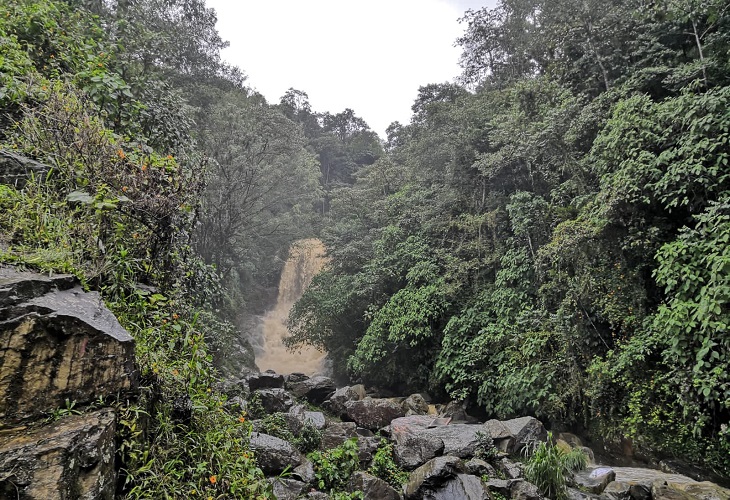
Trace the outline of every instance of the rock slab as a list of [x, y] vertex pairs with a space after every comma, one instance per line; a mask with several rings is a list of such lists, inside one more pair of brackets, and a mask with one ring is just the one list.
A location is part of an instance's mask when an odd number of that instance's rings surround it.
[[65, 407], [67, 400], [82, 406], [96, 400], [100, 396], [130, 393], [137, 388], [137, 376], [134, 354], [134, 340], [105, 306], [99, 294], [95, 292], [84, 292], [73, 276], [61, 275], [52, 277], [2, 268], [0, 272], [0, 421], [11, 424], [42, 417], [51, 409]]
[[67, 416], [52, 424], [29, 429], [20, 427], [0, 436], [0, 498], [24, 500], [110, 500], [114, 498], [115, 484], [114, 456], [115, 414], [110, 408], [87, 414]]

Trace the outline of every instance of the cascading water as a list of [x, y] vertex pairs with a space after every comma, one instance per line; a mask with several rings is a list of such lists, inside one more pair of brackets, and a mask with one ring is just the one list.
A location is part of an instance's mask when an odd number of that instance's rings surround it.
[[281, 275], [276, 306], [262, 318], [261, 323], [263, 345], [257, 350], [256, 363], [260, 370], [272, 369], [278, 373], [285, 374], [297, 372], [311, 376], [325, 371], [324, 362], [325, 354], [311, 347], [307, 346], [296, 352], [289, 352], [282, 342], [289, 334], [286, 323], [291, 306], [300, 298], [312, 279], [321, 269], [326, 262], [324, 245], [318, 239], [307, 239], [296, 242], [289, 251], [289, 255]]

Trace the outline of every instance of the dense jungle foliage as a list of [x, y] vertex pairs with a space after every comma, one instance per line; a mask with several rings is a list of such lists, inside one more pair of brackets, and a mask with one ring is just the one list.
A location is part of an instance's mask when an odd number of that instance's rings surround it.
[[27, 182], [0, 177], [0, 264], [75, 274], [88, 289], [100, 291], [121, 322], [135, 337], [143, 387], [140, 401], [119, 402], [122, 481], [118, 493], [124, 498], [270, 498], [271, 490], [248, 447], [250, 423], [240, 407], [230, 406], [215, 388], [233, 339], [240, 335], [234, 324], [241, 310], [257, 307], [258, 292], [276, 285], [281, 263], [291, 241], [314, 232], [331, 190], [350, 178], [356, 168], [373, 162], [383, 151], [377, 136], [350, 110], [298, 119], [296, 103], [307, 95], [293, 90], [276, 106], [246, 87], [243, 74], [222, 62], [219, 51], [226, 45], [215, 30], [216, 15], [202, 0], [1, 0], [0, 19], [0, 149], [3, 155], [31, 158], [49, 167]]
[[730, 6], [723, 0], [649, 2], [642, 0], [502, 0], [497, 8], [466, 12], [461, 39], [463, 73], [459, 82], [422, 86], [409, 125], [391, 124], [383, 157], [355, 172], [355, 183], [332, 191], [328, 222], [321, 233], [332, 258], [291, 314], [292, 344], [307, 343], [329, 350], [338, 375], [403, 390], [425, 389], [468, 401], [499, 418], [529, 413], [557, 424], [583, 428], [601, 437], [631, 436], [640, 448], [684, 458], [726, 474], [730, 471], [730, 185]]
[[[497, 8], [466, 12], [461, 39], [463, 74], [458, 82], [422, 86], [409, 125], [392, 124], [383, 143], [353, 111], [314, 113], [303, 91], [291, 89], [274, 105], [246, 87], [244, 75], [221, 61], [215, 14], [200, 0], [0, 0], [0, 149], [32, 157], [52, 169], [23, 185], [0, 184], [0, 263], [76, 274], [89, 289], [98, 290], [135, 339], [145, 388], [141, 402], [120, 403], [123, 481], [119, 494], [125, 498], [269, 497], [270, 490], [247, 447], [248, 416], [232, 411], [215, 388], [218, 364], [236, 331], [235, 318], [275, 284], [289, 242], [315, 233], [324, 239], [332, 259], [291, 313], [292, 345], [306, 342], [329, 351], [337, 376], [398, 389], [421, 390], [468, 401], [497, 418], [528, 414], [605, 437], [632, 436], [636, 444], [726, 473], [730, 470], [730, 195], [730, 111], [730, 8], [724, 0], [608, 0], [503, 0]], [[175, 414], [181, 400], [193, 415], [182, 421]]]

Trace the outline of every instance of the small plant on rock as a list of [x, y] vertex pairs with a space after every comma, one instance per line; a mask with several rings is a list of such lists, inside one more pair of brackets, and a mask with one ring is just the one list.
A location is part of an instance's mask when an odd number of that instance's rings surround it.
[[552, 434], [548, 432], [548, 438], [546, 442], [542, 442], [530, 451], [526, 449], [529, 454], [525, 466], [525, 475], [526, 479], [536, 485], [545, 496], [558, 500], [567, 500], [566, 477], [578, 470], [585, 468], [587, 459], [581, 450], [575, 449], [567, 453], [553, 443]]
[[393, 454], [393, 445], [384, 439], [380, 443], [380, 444], [374, 456], [369, 472], [375, 476], [384, 480], [397, 489], [401, 487], [404, 483], [408, 481], [409, 475], [406, 471], [402, 470], [394, 461]]
[[359, 467], [359, 461], [357, 439], [353, 438], [346, 441], [341, 445], [323, 452], [315, 451], [309, 454], [308, 457], [312, 462], [315, 472], [316, 485], [319, 490], [333, 492], [342, 491], [346, 485], [350, 477]]
[[494, 442], [490, 434], [478, 430], [476, 433], [477, 444], [475, 449], [474, 456], [482, 460], [491, 460], [497, 457], [499, 451], [494, 444]]
[[306, 422], [299, 431], [298, 435], [294, 438], [293, 443], [302, 453], [309, 453], [316, 450], [320, 445], [322, 438], [322, 432], [310, 423]]

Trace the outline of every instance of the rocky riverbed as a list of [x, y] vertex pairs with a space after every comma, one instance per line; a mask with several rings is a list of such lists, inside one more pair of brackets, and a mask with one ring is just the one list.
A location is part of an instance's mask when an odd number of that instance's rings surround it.
[[[378, 397], [361, 384], [337, 388], [331, 379], [322, 376], [308, 377], [301, 374], [281, 375], [268, 370], [225, 385], [222, 389], [230, 395], [230, 403], [254, 414], [261, 411], [280, 416], [291, 436], [296, 436], [306, 424], [321, 432], [320, 450], [330, 449], [356, 439], [361, 471], [350, 476], [349, 491], [362, 491], [365, 500], [399, 499], [474, 500], [495, 498], [532, 499], [544, 498], [538, 488], [525, 479], [522, 450], [548, 438], [548, 433], [540, 421], [532, 417], [480, 422], [468, 415], [463, 405], [456, 402], [440, 405], [431, 404], [427, 395], [417, 394], [395, 398]], [[709, 482], [699, 482], [686, 476], [637, 467], [614, 467], [593, 463], [593, 454], [576, 436], [565, 434], [554, 437], [557, 446], [582, 448], [588, 458], [588, 467], [568, 479], [568, 496], [572, 499], [679, 499], [730, 500], [730, 490]], [[251, 443], [260, 465], [273, 485], [276, 497], [285, 500], [299, 498], [329, 498], [326, 492], [317, 490], [312, 462], [289, 441], [266, 433], [265, 418], [255, 420]], [[407, 472], [409, 479], [400, 487], [396, 487], [367, 472], [383, 439], [391, 445], [396, 464]], [[483, 455], [486, 439], [496, 448], [487, 456]]]

